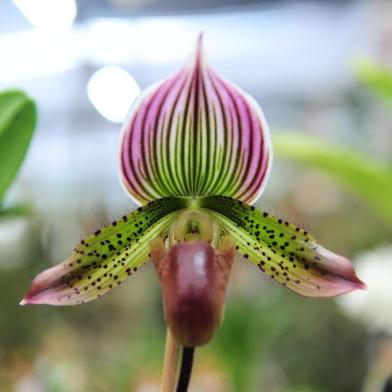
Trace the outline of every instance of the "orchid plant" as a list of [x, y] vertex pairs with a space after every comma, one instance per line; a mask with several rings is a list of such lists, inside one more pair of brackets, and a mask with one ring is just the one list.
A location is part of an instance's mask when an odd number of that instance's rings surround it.
[[[324, 248], [305, 230], [252, 206], [261, 194], [266, 184], [272, 164], [272, 149], [268, 127], [260, 107], [249, 95], [217, 74], [204, 60], [201, 36], [190, 61], [179, 71], [167, 79], [146, 89], [135, 102], [122, 128], [120, 155], [121, 178], [127, 192], [139, 208], [89, 235], [77, 245], [73, 254], [62, 263], [39, 274], [21, 304], [79, 305], [94, 300], [120, 285], [144, 264], [152, 259], [160, 280], [165, 314], [169, 332], [167, 344], [173, 348], [166, 352], [166, 360], [173, 364], [177, 347], [184, 346], [183, 359], [190, 366], [193, 348], [208, 343], [213, 337], [222, 321], [227, 283], [235, 254], [280, 284], [301, 295], [313, 297], [329, 297], [364, 288], [364, 284], [358, 279], [351, 264], [347, 259]], [[189, 376], [179, 380], [177, 391], [186, 390]], [[164, 390], [173, 391], [173, 377], [164, 383]]]

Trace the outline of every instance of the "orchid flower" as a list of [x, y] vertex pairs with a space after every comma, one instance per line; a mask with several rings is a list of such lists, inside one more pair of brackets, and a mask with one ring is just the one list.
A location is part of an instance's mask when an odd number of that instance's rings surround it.
[[268, 127], [262, 112], [256, 101], [243, 91], [217, 74], [204, 60], [201, 36], [191, 57], [184, 67], [167, 79], [146, 89], [135, 102], [122, 128], [120, 155], [121, 180], [132, 200], [141, 206], [130, 214], [125, 215], [83, 239], [76, 247], [74, 253], [62, 263], [39, 274], [21, 304], [78, 305], [94, 300], [121, 284], [144, 264], [152, 259], [161, 283], [166, 320], [178, 344], [185, 347], [203, 346], [213, 337], [222, 320], [226, 289], [232, 263], [236, 254], [278, 283], [299, 294], [311, 297], [331, 297], [364, 288], [364, 284], [358, 279], [351, 264], [347, 259], [324, 248], [305, 230], [252, 206], [261, 194], [266, 184], [272, 164], [272, 149]]

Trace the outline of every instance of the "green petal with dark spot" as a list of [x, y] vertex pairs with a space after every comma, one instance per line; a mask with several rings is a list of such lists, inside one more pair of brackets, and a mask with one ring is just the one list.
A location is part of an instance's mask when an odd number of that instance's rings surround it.
[[64, 262], [41, 273], [34, 279], [30, 290], [20, 304], [76, 305], [93, 300], [101, 296], [120, 284], [137, 271], [137, 269], [149, 259], [149, 242], [159, 235], [165, 235], [175, 220], [180, 210], [187, 207], [188, 201], [184, 199], [172, 197], [168, 197], [154, 201], [115, 221], [81, 241], [77, 246], [74, 253]]
[[365, 288], [364, 283], [359, 280], [349, 260], [326, 249], [317, 243], [313, 236], [306, 231], [281, 219], [274, 217], [243, 202], [225, 196], [212, 196], [199, 199], [198, 206], [207, 209], [210, 215], [220, 227], [233, 237], [237, 244], [237, 249], [245, 259], [256, 265], [263, 272], [281, 284], [301, 295], [315, 297], [326, 297], [338, 295], [349, 292], [355, 289]]

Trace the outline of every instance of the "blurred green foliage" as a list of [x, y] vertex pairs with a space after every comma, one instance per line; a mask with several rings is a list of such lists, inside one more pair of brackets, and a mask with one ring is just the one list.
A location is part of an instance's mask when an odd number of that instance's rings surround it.
[[[12, 183], [23, 161], [33, 135], [36, 124], [36, 107], [34, 102], [21, 91], [11, 91], [0, 92], [0, 204], [8, 188]], [[18, 213], [22, 210], [17, 209]]]
[[[236, 298], [229, 299], [224, 322], [218, 335], [212, 344], [212, 349], [218, 352], [235, 391], [267, 391], [272, 390], [287, 391], [332, 391], [336, 392], [359, 391], [366, 369], [363, 359], [366, 354], [366, 333], [337, 312], [333, 302], [316, 299], [305, 299], [288, 292], [281, 292], [279, 296], [269, 295], [263, 298], [262, 292], [257, 300], [236, 294]], [[275, 384], [279, 374], [271, 378], [271, 365], [285, 369], [285, 384]], [[353, 360], [351, 350], [355, 350], [358, 356]], [[350, 370], [345, 366], [350, 361]]]
[[[276, 156], [286, 159], [291, 159], [306, 166], [319, 168], [331, 175], [342, 184], [347, 186], [354, 190], [376, 210], [383, 219], [392, 225], [392, 162], [383, 162], [374, 157], [340, 145], [329, 143], [315, 137], [296, 132], [277, 132], [273, 140], [273, 145]], [[367, 59], [363, 59], [357, 63], [356, 69], [359, 80], [366, 86], [370, 88], [385, 101], [392, 103], [392, 70], [378, 65]]]
[[335, 178], [341, 183], [349, 187], [361, 196], [379, 213], [380, 217], [392, 224], [392, 167], [372, 157], [340, 145], [329, 143], [314, 137], [295, 132], [278, 133], [273, 139], [274, 152], [278, 158], [291, 159], [306, 166], [319, 168], [327, 172]]
[[392, 105], [392, 70], [388, 68], [383, 67], [367, 59], [363, 59], [357, 63], [357, 73], [359, 78], [362, 83], [370, 88], [378, 95], [383, 99], [387, 101]]

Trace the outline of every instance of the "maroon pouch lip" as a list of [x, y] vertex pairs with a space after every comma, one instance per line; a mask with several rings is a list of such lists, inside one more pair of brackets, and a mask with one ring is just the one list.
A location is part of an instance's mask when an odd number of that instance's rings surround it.
[[175, 339], [180, 345], [188, 347], [201, 346], [207, 343], [212, 339], [220, 325], [222, 320], [228, 279], [234, 255], [234, 246], [221, 250], [216, 250], [208, 242], [192, 240], [178, 243], [169, 249], [152, 250], [151, 256], [157, 269], [160, 280], [166, 319]]

